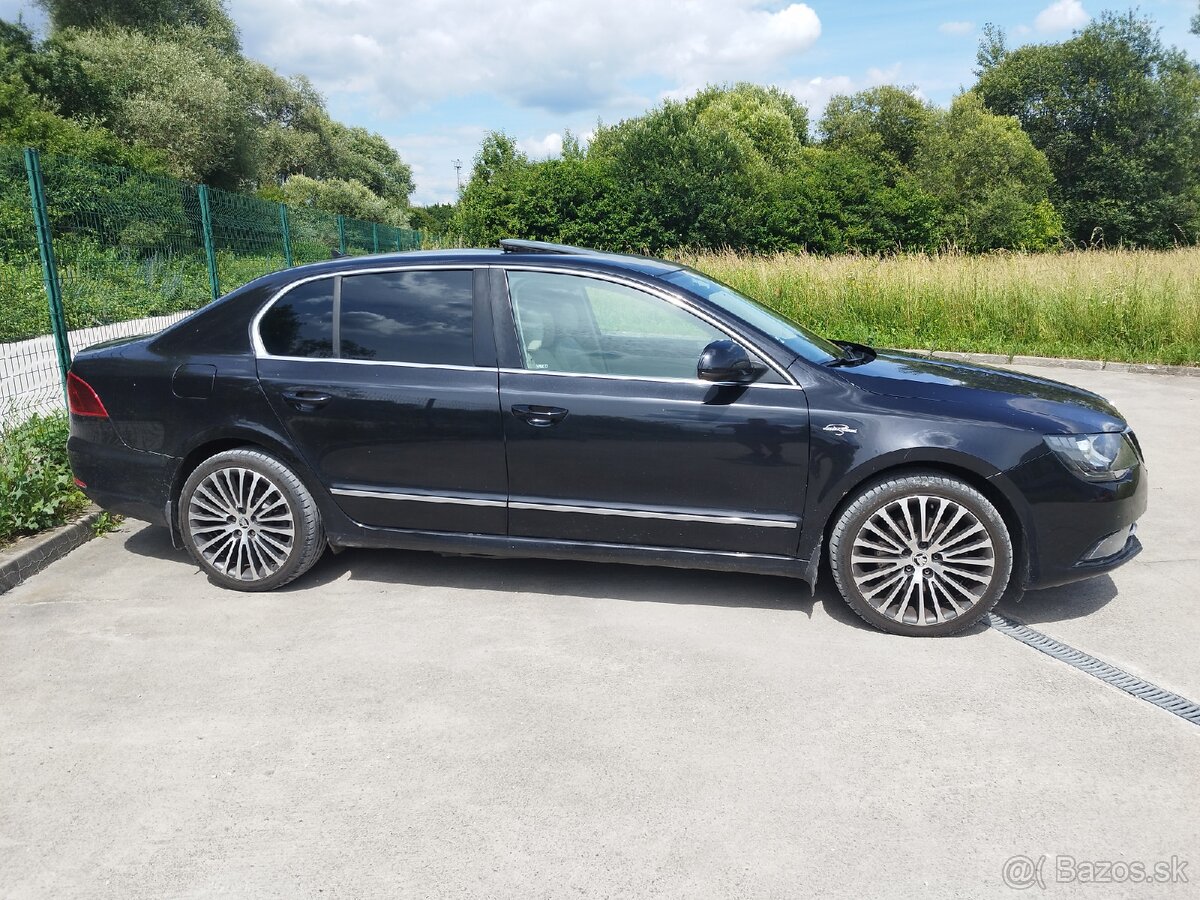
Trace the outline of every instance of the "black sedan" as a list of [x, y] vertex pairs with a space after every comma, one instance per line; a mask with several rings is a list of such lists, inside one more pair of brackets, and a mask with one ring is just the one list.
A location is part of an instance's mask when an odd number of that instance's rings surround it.
[[278, 272], [249, 283], [155, 336], [112, 342], [80, 352], [69, 375], [71, 465], [88, 496], [109, 510], [166, 526], [214, 582], [238, 590], [270, 590], [301, 576], [328, 547], [402, 548], [478, 555], [552, 557], [789, 575], [814, 583], [826, 555], [841, 594], [862, 619], [889, 632], [913, 635], [953, 634], [979, 620], [1005, 593], [1064, 583], [1112, 570], [1139, 552], [1135, 523], [1146, 507], [1147, 483], [1139, 443], [1117, 411], [1098, 395], [1044, 379], [826, 340], [696, 271], [673, 263], [533, 242], [504, 241], [500, 250], [421, 252], [337, 260]]

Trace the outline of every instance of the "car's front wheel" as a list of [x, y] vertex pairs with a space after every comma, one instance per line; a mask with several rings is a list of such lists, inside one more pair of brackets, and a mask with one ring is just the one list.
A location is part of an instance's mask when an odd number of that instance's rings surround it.
[[850, 607], [871, 625], [895, 634], [938, 636], [962, 631], [981, 619], [1002, 596], [1013, 570], [1013, 545], [1004, 520], [994, 505], [972, 486], [956, 478], [931, 472], [886, 478], [863, 488], [841, 513], [830, 535], [830, 561], [838, 588]]
[[325, 547], [325, 538], [318, 507], [302, 481], [281, 461], [257, 449], [241, 448], [220, 453], [206, 460], [191, 473], [181, 492], [179, 508], [180, 527], [185, 545], [199, 566], [219, 585], [243, 591], [265, 591], [285, 585], [312, 567]]

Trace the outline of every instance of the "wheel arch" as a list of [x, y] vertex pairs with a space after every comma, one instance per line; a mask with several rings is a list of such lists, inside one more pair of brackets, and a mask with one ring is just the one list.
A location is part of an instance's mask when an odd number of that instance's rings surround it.
[[323, 517], [328, 519], [333, 512], [327, 493], [303, 461], [275, 436], [260, 431], [240, 430], [203, 436], [184, 454], [171, 479], [168, 494], [166, 513], [174, 547], [183, 547], [178, 518], [178, 503], [184, 485], [191, 474], [206, 460], [220, 453], [241, 448], [260, 450], [277, 458], [291, 469], [312, 495]]
[[1029, 545], [1029, 527], [1023, 515], [1019, 495], [1000, 471], [988, 474], [972, 460], [968, 461], [951, 458], [912, 459], [906, 457], [848, 475], [838, 489], [836, 498], [827, 507], [827, 512], [821, 517], [815, 543], [809, 555], [809, 569], [814, 590], [819, 565], [828, 558], [830, 536], [834, 525], [845, 510], [868, 484], [903, 476], [932, 473], [955, 477], [977, 490], [996, 507], [1008, 530], [1014, 553], [1012, 582], [1022, 586], [1028, 580], [1031, 562], [1031, 549]]

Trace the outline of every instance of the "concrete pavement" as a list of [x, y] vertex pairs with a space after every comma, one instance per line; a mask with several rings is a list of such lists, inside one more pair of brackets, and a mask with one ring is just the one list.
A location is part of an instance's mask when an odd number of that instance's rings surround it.
[[[418, 553], [351, 551], [324, 559], [294, 586], [268, 595], [239, 595], [212, 587], [159, 530], [133, 524], [91, 543], [0, 599], [0, 897], [700, 897], [1008, 897], [1002, 867], [1013, 856], [1045, 857], [1040, 887], [1021, 893], [1065, 897], [1195, 897], [1200, 889], [1200, 729], [986, 628], [941, 641], [894, 638], [867, 629], [824, 585], [814, 600], [795, 582], [772, 578], [560, 562], [458, 559]], [[1152, 505], [1140, 528], [1147, 552], [1108, 579], [1028, 596], [1005, 610], [1051, 635], [1200, 701], [1194, 586], [1200, 579], [1200, 481], [1191, 465], [1200, 428], [1196, 379], [1066, 370], [1054, 374], [1112, 397], [1137, 429], [1151, 464]], [[1185, 862], [1186, 884], [1084, 884], [1054, 857], [1085, 861]]]

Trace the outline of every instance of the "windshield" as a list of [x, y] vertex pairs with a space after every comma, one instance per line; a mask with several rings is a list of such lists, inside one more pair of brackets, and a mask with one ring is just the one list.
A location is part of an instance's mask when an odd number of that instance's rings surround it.
[[663, 279], [705, 299], [774, 339], [809, 362], [824, 364], [844, 356], [842, 348], [808, 330], [777, 312], [737, 292], [733, 289], [693, 270], [682, 269], [663, 276]]

